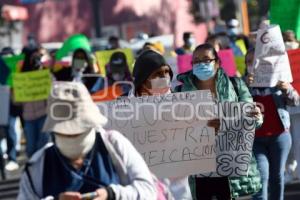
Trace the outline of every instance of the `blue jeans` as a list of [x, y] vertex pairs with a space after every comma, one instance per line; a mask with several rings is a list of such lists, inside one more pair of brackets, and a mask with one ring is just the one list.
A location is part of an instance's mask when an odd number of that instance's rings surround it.
[[9, 121], [8, 126], [5, 127], [6, 138], [7, 144], [7, 150], [8, 160], [11, 161], [16, 161], [17, 152], [16, 147], [17, 143], [17, 139], [16, 126], [15, 128], [16, 124], [17, 117], [13, 116], [9, 116]]
[[262, 188], [258, 193], [253, 196], [253, 200], [267, 200], [269, 195], [269, 200], [283, 200], [284, 196], [284, 174], [285, 166], [287, 159], [291, 146], [291, 136], [289, 132], [285, 132], [277, 136], [265, 137], [259, 137], [255, 138], [253, 146], [253, 151], [257, 161], [258, 168], [261, 174]]
[[26, 152], [29, 159], [33, 154], [47, 143], [49, 139], [49, 134], [45, 133], [42, 132], [42, 130], [46, 117], [44, 116], [34, 120], [29, 120], [31, 121], [25, 120], [24, 121], [24, 130], [26, 141]]

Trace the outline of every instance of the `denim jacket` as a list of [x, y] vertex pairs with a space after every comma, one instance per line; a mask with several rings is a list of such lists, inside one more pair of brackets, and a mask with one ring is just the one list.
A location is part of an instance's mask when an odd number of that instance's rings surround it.
[[290, 126], [290, 116], [288, 111], [287, 110], [287, 106], [298, 106], [300, 103], [298, 92], [290, 85], [289, 89], [285, 92], [284, 92], [276, 87], [268, 88], [250, 88], [250, 92], [254, 98], [254, 96], [262, 96], [270, 94], [272, 95], [274, 101], [277, 108], [277, 112], [279, 116], [283, 126], [285, 130], [289, 130]]

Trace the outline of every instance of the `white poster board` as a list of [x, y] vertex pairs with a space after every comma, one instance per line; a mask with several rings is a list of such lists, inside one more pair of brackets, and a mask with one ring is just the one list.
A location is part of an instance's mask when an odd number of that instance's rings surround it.
[[216, 177], [225, 176], [236, 177], [243, 176], [247, 175], [251, 160], [253, 143], [255, 134], [255, 130], [256, 124], [253, 118], [248, 117], [247, 112], [254, 108], [254, 103], [223, 102], [218, 104], [218, 115], [221, 120], [221, 125], [220, 130], [216, 138], [216, 161], [217, 165], [215, 173], [197, 175], [200, 177]]
[[178, 177], [215, 171], [216, 163], [216, 159], [214, 150], [215, 144], [215, 133], [213, 128], [207, 127], [207, 120], [209, 117], [209, 108], [216, 107], [212, 100], [211, 93], [207, 91], [195, 91], [193, 92], [179, 93], [169, 94], [161, 96], [151, 96], [135, 98], [125, 98], [110, 102], [102, 103], [98, 103], [101, 112], [108, 116], [109, 122], [105, 128], [118, 130], [126, 136], [133, 144], [138, 151], [143, 156], [151, 171], [160, 178], [171, 177]]
[[10, 102], [10, 90], [8, 86], [0, 86], [0, 125], [8, 125], [9, 114]]
[[280, 81], [288, 82], [292, 82], [293, 80], [289, 61], [288, 56], [285, 50], [285, 47], [281, 33], [280, 27], [277, 25], [271, 25], [258, 30], [256, 41], [256, 46], [255, 50], [254, 63], [252, 67], [247, 70], [251, 73], [254, 73], [254, 82], [250, 85], [253, 87], [274, 87]]

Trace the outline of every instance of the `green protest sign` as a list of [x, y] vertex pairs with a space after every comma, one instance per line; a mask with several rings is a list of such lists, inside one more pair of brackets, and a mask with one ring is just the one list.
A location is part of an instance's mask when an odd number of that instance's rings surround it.
[[3, 57], [3, 59], [10, 71], [10, 73], [7, 80], [7, 85], [12, 86], [12, 74], [13, 74], [20, 71], [22, 62], [24, 60], [24, 56], [23, 54], [19, 54], [21, 55], [17, 55], [8, 57]]
[[109, 63], [111, 57], [113, 53], [118, 52], [122, 52], [125, 54], [127, 61], [128, 66], [130, 71], [132, 72], [133, 70], [134, 56], [132, 50], [128, 48], [126, 48], [122, 49], [108, 50], [100, 51], [96, 52], [96, 57], [98, 64], [100, 68], [101, 74], [105, 76], [106, 72], [105, 66], [108, 62]]
[[17, 73], [13, 74], [13, 87], [14, 97], [16, 102], [30, 102], [39, 100], [43, 100], [47, 99], [50, 93], [51, 85], [51, 79], [50, 72], [47, 68], [46, 70], [33, 71], [31, 72]]
[[293, 30], [297, 36], [298, 39], [300, 39], [300, 0], [288, 0], [290, 1], [282, 0], [271, 0], [270, 12], [271, 18], [271, 23], [274, 24], [279, 24], [282, 31], [291, 30]]
[[235, 57], [235, 64], [236, 62], [237, 69], [241, 75], [242, 76], [245, 74], [246, 70], [245, 61], [245, 57], [243, 56], [239, 56]]

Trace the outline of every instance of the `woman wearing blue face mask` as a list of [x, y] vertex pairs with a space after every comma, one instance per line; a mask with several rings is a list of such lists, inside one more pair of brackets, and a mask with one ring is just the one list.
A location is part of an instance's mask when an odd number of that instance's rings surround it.
[[[210, 44], [204, 44], [199, 46], [193, 51], [192, 63], [193, 67], [192, 70], [177, 76], [178, 81], [182, 82], [183, 84], [175, 88], [175, 91], [179, 92], [199, 90], [210, 90], [214, 98], [221, 102], [225, 101], [240, 102], [253, 102], [252, 98], [246, 85], [240, 78], [229, 78], [220, 67], [220, 60], [216, 51]], [[244, 194], [248, 191], [256, 191], [252, 188], [259, 188], [260, 184], [259, 179], [254, 179], [254, 177], [241, 177], [234, 180], [236, 184], [231, 184], [232, 179], [228, 177], [199, 177], [190, 177], [191, 189], [193, 194], [197, 199], [206, 200], [211, 200], [214, 196], [219, 200], [227, 200]], [[220, 120], [218, 119], [208, 121], [208, 126], [215, 128], [217, 133], [220, 126]], [[258, 125], [262, 123], [260, 111], [256, 109], [251, 114], [256, 120]], [[238, 188], [243, 188], [243, 190], [238, 191]]]

